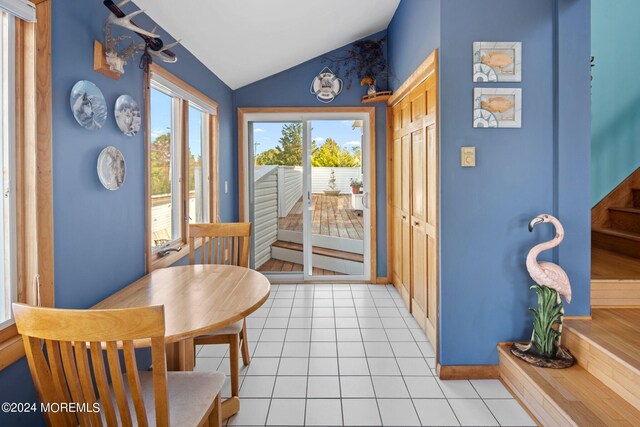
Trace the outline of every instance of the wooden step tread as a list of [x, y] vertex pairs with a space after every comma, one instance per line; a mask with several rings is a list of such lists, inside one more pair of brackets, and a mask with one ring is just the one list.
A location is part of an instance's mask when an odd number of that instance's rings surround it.
[[624, 231], [615, 229], [607, 228], [592, 228], [592, 232], [594, 232], [627, 239], [635, 241], [640, 242], [640, 233], [636, 233], [628, 231]]
[[634, 407], [580, 366], [576, 365], [567, 369], [547, 369], [534, 367], [513, 356], [509, 350], [510, 344], [502, 344], [498, 346], [500, 361], [500, 376], [511, 390], [529, 409], [542, 425], [614, 426], [640, 426], [640, 411]]
[[[364, 256], [361, 254], [357, 254], [349, 252], [335, 250], [313, 246], [312, 254], [325, 256], [333, 258], [349, 260], [352, 261], [362, 263], [364, 262]], [[302, 252], [303, 250], [303, 245], [298, 243], [282, 241], [278, 240], [271, 245], [272, 247], [276, 247]]]
[[640, 214], [640, 208], [632, 207], [609, 207], [609, 211], [624, 212], [629, 213]]
[[564, 327], [590, 343], [597, 346], [634, 371], [640, 377], [640, 308], [600, 308], [592, 310], [592, 319], [567, 319], [564, 323]]
[[592, 280], [640, 280], [640, 259], [628, 256], [604, 249], [593, 247], [591, 253], [591, 276]]

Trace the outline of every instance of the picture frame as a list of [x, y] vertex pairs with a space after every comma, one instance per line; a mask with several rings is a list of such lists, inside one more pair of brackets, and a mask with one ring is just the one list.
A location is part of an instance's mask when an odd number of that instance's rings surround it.
[[522, 42], [481, 42], [473, 42], [473, 82], [491, 83], [494, 82], [522, 82]]
[[473, 124], [473, 128], [522, 128], [522, 88], [489, 88], [483, 87], [474, 89], [474, 101]]

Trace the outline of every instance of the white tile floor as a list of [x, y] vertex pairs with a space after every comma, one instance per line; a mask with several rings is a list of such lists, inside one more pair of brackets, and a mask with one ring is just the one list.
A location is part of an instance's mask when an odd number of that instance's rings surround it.
[[[252, 361], [249, 367], [241, 367], [241, 412], [227, 421], [229, 426], [302, 425], [389, 426], [528, 426], [536, 425], [498, 380], [459, 381], [441, 381], [435, 377], [435, 358], [434, 351], [426, 336], [407, 311], [399, 295], [392, 286], [368, 285], [319, 285], [273, 285], [270, 297], [263, 306], [248, 318], [248, 332]], [[218, 370], [229, 374], [228, 346], [211, 345], [199, 348], [196, 370]], [[222, 395], [228, 398], [230, 391], [228, 378]]]

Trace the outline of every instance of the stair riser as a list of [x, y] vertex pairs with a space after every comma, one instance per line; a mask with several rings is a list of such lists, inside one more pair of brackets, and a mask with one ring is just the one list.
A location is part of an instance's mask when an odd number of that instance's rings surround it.
[[570, 327], [563, 328], [563, 343], [571, 352], [575, 357], [579, 365], [601, 381], [633, 406], [640, 408], [640, 371], [637, 370], [621, 362], [613, 355], [579, 334], [574, 332]]
[[510, 390], [529, 411], [535, 417], [538, 422], [544, 426], [577, 426], [568, 415], [558, 410], [553, 399], [542, 392], [519, 368], [511, 359], [499, 352], [499, 370], [500, 378]]
[[631, 212], [625, 212], [610, 210], [610, 218], [611, 228], [627, 231], [633, 232], [640, 233], [640, 214]]
[[595, 247], [612, 251], [636, 258], [640, 258], [640, 242], [618, 236], [614, 236], [598, 232], [599, 231], [592, 231], [592, 245]]
[[[321, 255], [313, 254], [313, 258], [312, 263], [314, 267], [320, 268], [348, 275], [352, 275], [359, 276], [364, 274], [364, 264], [342, 259], [338, 259]], [[277, 247], [272, 247], [271, 258], [297, 264], [304, 264], [303, 252], [294, 250]]]
[[633, 190], [633, 195], [634, 207], [639, 208], [640, 208], [640, 190]]

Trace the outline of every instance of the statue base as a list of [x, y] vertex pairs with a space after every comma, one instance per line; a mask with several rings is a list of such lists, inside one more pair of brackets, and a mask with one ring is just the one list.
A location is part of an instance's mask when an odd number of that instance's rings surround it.
[[530, 364], [538, 367], [558, 369], [569, 368], [575, 364], [575, 358], [565, 347], [560, 347], [556, 357], [552, 358], [548, 358], [538, 353], [533, 345], [525, 346], [518, 344], [513, 344], [510, 349], [511, 353], [520, 359]]

